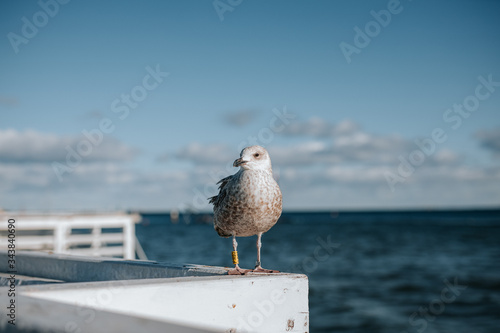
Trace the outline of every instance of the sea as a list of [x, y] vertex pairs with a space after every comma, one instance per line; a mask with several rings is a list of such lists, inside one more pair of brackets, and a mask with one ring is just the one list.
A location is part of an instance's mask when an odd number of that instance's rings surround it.
[[[285, 212], [275, 226], [262, 237], [262, 267], [281, 271], [306, 274], [309, 279], [310, 332], [317, 333], [367, 333], [386, 332], [407, 333], [500, 332], [500, 210], [465, 210], [443, 211], [431, 210], [427, 211], [317, 212]], [[212, 214], [182, 214], [178, 216], [162, 213], [143, 213], [141, 222], [136, 229], [137, 236], [150, 260], [173, 263], [185, 263], [231, 267], [232, 240], [218, 237], [212, 226]], [[241, 268], [254, 268], [256, 259], [256, 237], [237, 238]]]

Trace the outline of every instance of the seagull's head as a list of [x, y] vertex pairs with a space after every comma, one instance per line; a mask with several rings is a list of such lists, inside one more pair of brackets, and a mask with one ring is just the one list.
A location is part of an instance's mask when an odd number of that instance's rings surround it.
[[272, 171], [271, 159], [266, 149], [258, 145], [254, 145], [243, 149], [240, 154], [240, 158], [236, 159], [233, 164], [234, 167], [240, 167], [246, 170], [261, 170]]

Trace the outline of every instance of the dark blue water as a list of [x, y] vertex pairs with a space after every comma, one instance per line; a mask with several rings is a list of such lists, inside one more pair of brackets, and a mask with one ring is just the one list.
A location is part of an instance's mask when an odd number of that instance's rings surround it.
[[[431, 212], [311, 213], [285, 213], [276, 226], [263, 236], [262, 263], [264, 267], [307, 274], [310, 282], [310, 332], [420, 332], [492, 332], [500, 332], [500, 211]], [[231, 239], [220, 238], [209, 223], [211, 215], [181, 216], [178, 224], [172, 224], [169, 215], [143, 215], [144, 225], [137, 226], [137, 235], [149, 259], [168, 262], [226, 266], [231, 266]], [[238, 238], [240, 266], [253, 269], [256, 258], [255, 237]]]

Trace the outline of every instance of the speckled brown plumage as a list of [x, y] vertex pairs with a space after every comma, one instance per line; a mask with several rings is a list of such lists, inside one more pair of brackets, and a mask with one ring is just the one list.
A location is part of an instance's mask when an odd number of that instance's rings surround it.
[[[233, 236], [233, 248], [236, 252], [237, 243], [235, 237], [243, 237], [258, 235], [257, 244], [257, 263], [255, 271], [262, 272], [275, 272], [263, 269], [260, 265], [260, 258], [261, 236], [277, 223], [282, 211], [282, 195], [279, 187], [273, 177], [271, 161], [268, 153], [262, 146], [251, 146], [242, 150], [239, 159], [235, 160], [233, 166], [240, 166], [240, 171], [219, 181], [219, 194], [208, 199], [214, 206], [214, 227], [218, 234], [223, 237]], [[235, 269], [229, 274], [242, 274], [247, 271], [240, 269], [237, 263]]]
[[263, 158], [254, 164], [263, 164], [269, 160], [269, 167], [252, 167], [248, 162], [238, 172], [231, 176], [224, 178], [218, 182], [219, 186], [219, 194], [209, 199], [214, 205], [214, 226], [219, 235], [223, 237], [228, 237], [234, 235], [240, 237], [250, 236], [266, 232], [276, 223], [282, 212], [282, 195], [279, 187], [272, 175], [272, 170], [268, 153], [265, 149], [259, 146], [254, 146], [246, 148], [242, 151], [241, 156], [247, 155], [255, 159], [254, 154], [258, 154]]

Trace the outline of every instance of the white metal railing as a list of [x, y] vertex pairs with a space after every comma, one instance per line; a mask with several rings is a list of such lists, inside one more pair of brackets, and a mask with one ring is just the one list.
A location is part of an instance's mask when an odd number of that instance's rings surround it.
[[21, 214], [0, 212], [0, 249], [6, 250], [8, 245], [7, 228], [9, 219], [15, 219], [15, 231], [16, 235], [15, 242], [17, 250], [27, 250], [50, 251], [58, 253], [93, 256], [104, 256], [121, 257], [127, 259], [135, 259], [136, 249], [140, 259], [147, 259], [135, 235], [135, 223], [139, 220], [139, 216], [134, 214], [52, 214], [48, 215], [36, 214]]

